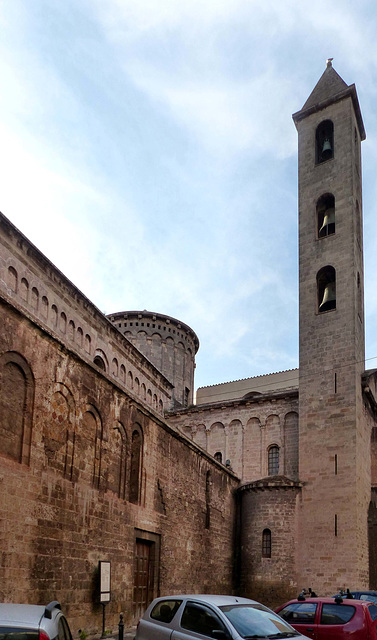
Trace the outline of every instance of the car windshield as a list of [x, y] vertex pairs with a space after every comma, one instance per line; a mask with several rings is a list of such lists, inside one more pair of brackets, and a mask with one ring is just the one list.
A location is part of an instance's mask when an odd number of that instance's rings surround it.
[[297, 631], [276, 614], [262, 605], [252, 605], [239, 604], [222, 606], [220, 608], [239, 634], [244, 638], [266, 638], [275, 639], [293, 637], [299, 635]]
[[37, 630], [29, 629], [21, 629], [23, 628], [0, 626], [0, 640], [38, 640], [39, 634]]

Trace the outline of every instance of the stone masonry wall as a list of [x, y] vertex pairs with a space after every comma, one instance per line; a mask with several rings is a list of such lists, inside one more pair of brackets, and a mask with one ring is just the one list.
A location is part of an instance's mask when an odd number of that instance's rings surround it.
[[212, 455], [220, 452], [222, 464], [227, 462], [244, 483], [256, 480], [268, 475], [268, 452], [270, 447], [276, 445], [279, 449], [279, 473], [295, 480], [298, 480], [298, 402], [297, 391], [273, 393], [263, 396], [231, 402], [216, 403], [196, 406], [186, 411], [169, 412], [168, 417], [169, 422]]
[[110, 378], [162, 415], [165, 408], [170, 407], [172, 395], [172, 383], [124, 337], [90, 301], [0, 213], [0, 289], [6, 299], [13, 303], [45, 329], [78, 355], [81, 359], [99, 362], [102, 368]]
[[145, 311], [129, 311], [110, 314], [108, 318], [131, 343], [157, 367], [170, 382], [174, 385], [172, 401], [172, 408], [186, 407], [192, 404], [193, 400], [194, 385], [195, 355], [199, 347], [199, 341], [193, 330], [184, 323], [172, 317], [144, 310]]
[[135, 595], [134, 580], [136, 544], [141, 540], [155, 549], [149, 597], [180, 590], [199, 592], [232, 592], [234, 492], [238, 479], [167, 424], [157, 412], [130, 393], [88, 359], [84, 359], [9, 301], [2, 298], [0, 309], [0, 515], [0, 598], [5, 601], [40, 603], [58, 599], [66, 611], [74, 633], [81, 629], [89, 633], [101, 630], [102, 612], [96, 591], [98, 560], [110, 560], [112, 569], [112, 601], [107, 607], [106, 628], [115, 629], [120, 611], [124, 612], [126, 625], [133, 623], [141, 611]]
[[[241, 567], [240, 578], [242, 595], [258, 600], [273, 608], [285, 601], [298, 596], [298, 586], [295, 581], [295, 563], [297, 524], [297, 501], [300, 489], [298, 483], [294, 483], [281, 479], [270, 478], [272, 480], [252, 483], [244, 486], [240, 489], [240, 495], [242, 519], [241, 542]], [[271, 544], [269, 555], [263, 547], [263, 535], [265, 531], [269, 532]], [[310, 585], [300, 585], [300, 592], [303, 586], [314, 587]]]

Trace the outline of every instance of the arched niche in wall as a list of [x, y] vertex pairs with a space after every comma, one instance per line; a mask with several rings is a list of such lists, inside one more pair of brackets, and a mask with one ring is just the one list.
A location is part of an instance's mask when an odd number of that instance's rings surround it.
[[73, 320], [70, 320], [68, 326], [68, 336], [71, 341], [74, 341], [75, 337], [75, 324]]
[[83, 331], [81, 327], [77, 327], [76, 340], [79, 347], [82, 347], [83, 345]]
[[211, 426], [207, 434], [207, 449], [209, 453], [213, 456], [217, 452], [221, 452], [225, 460], [226, 453], [226, 441], [225, 428], [223, 423], [219, 422], [214, 422]]
[[261, 466], [262, 458], [261, 449], [262, 445], [261, 438], [261, 424], [260, 419], [256, 416], [252, 416], [247, 422], [244, 433], [243, 458], [243, 480], [250, 481], [256, 480], [263, 475]]
[[99, 483], [99, 475], [101, 459], [102, 431], [102, 421], [98, 411], [93, 405], [88, 404], [82, 418], [81, 422], [78, 426], [74, 459], [74, 472], [79, 475], [80, 479], [89, 484], [98, 487]]
[[193, 434], [193, 438], [194, 442], [200, 446], [205, 450], [207, 450], [207, 435], [206, 428], [204, 424], [199, 424]]
[[93, 360], [94, 364], [100, 369], [106, 372], [106, 374], [109, 370], [109, 366], [107, 357], [105, 353], [100, 349], [96, 349], [95, 352]]
[[162, 336], [156, 332], [152, 334], [151, 343], [151, 359], [160, 370], [162, 367]]
[[18, 274], [16, 270], [13, 266], [9, 266], [8, 269], [7, 277], [7, 281], [8, 287], [15, 293], [19, 292], [18, 291]]
[[0, 452], [24, 464], [30, 464], [30, 454], [34, 396], [34, 378], [30, 367], [26, 360], [17, 352], [9, 351], [0, 356]]
[[28, 302], [29, 298], [29, 284], [26, 278], [22, 278], [21, 280], [20, 289], [20, 295], [23, 301]]
[[125, 499], [125, 494], [127, 471], [126, 467], [127, 461], [127, 438], [125, 429], [122, 423], [118, 421], [110, 430], [107, 451], [107, 462], [106, 466], [107, 488], [121, 498]]
[[48, 298], [46, 296], [42, 296], [41, 305], [41, 313], [45, 320], [46, 319], [48, 318], [49, 304]]
[[74, 430], [75, 414], [75, 406], [73, 396], [66, 385], [57, 383], [54, 388], [48, 407], [48, 411], [43, 426], [43, 444], [48, 466], [57, 470], [62, 474], [70, 478], [72, 475]]
[[189, 426], [184, 426], [180, 429], [185, 436], [190, 439], [193, 439], [192, 429], [191, 426], [187, 425]]
[[36, 287], [32, 287], [31, 296], [31, 305], [33, 309], [33, 310], [37, 312], [39, 307], [39, 292], [37, 288]]
[[140, 330], [136, 335], [136, 343], [138, 347], [138, 348], [143, 354], [149, 358], [150, 356], [150, 352], [149, 343], [147, 339], [147, 335], [145, 331], [144, 330]]
[[141, 493], [142, 466], [143, 454], [143, 436], [141, 427], [139, 424], [135, 424], [133, 428], [131, 444], [131, 462], [130, 471], [129, 494], [129, 501], [138, 504], [140, 503]]
[[111, 372], [114, 377], [118, 377], [118, 375], [119, 367], [117, 358], [114, 357], [112, 361], [112, 367]]
[[298, 480], [299, 466], [299, 427], [298, 412], [288, 412], [284, 418], [284, 440], [285, 444], [284, 449], [284, 475], [293, 480]]

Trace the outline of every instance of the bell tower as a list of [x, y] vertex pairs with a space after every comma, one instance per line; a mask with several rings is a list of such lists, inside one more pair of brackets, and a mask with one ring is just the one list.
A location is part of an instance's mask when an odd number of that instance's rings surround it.
[[361, 141], [366, 137], [355, 86], [346, 84], [333, 68], [331, 58], [324, 72], [302, 109], [293, 115], [298, 134], [299, 182], [299, 419], [299, 477], [303, 485], [298, 511], [297, 554], [297, 588], [311, 587], [322, 595], [332, 595], [338, 587], [355, 585], [368, 588], [368, 539], [367, 518], [370, 495], [370, 436], [362, 399], [361, 375], [364, 370], [363, 246], [362, 227]]

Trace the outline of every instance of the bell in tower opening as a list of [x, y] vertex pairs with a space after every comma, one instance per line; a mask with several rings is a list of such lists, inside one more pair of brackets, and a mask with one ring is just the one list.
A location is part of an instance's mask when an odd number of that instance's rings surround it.
[[326, 161], [333, 158], [333, 131], [334, 129], [332, 120], [325, 120], [318, 125], [316, 132], [316, 163], [318, 164]]
[[318, 200], [316, 209], [317, 211], [317, 221], [318, 237], [321, 238], [335, 233], [335, 197], [331, 194], [325, 194]]
[[318, 312], [321, 313], [332, 310], [336, 308], [336, 290], [335, 269], [330, 266], [326, 266], [319, 271], [317, 275]]

